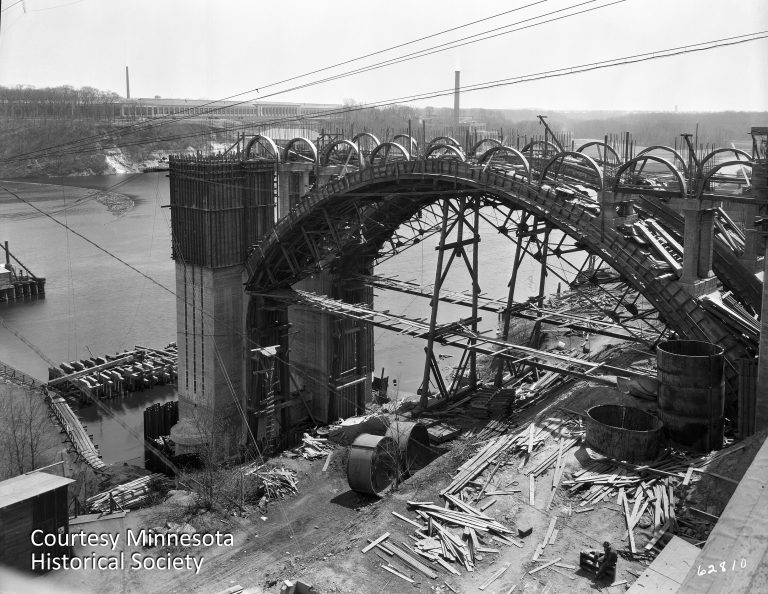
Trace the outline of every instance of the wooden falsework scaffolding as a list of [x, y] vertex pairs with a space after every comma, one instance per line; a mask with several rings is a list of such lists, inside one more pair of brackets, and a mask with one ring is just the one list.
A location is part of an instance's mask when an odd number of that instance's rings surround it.
[[[655, 377], [655, 373], [623, 368], [569, 356], [561, 353], [545, 351], [512, 343], [478, 333], [466, 327], [467, 319], [457, 322], [435, 326], [431, 333], [434, 342], [467, 350], [486, 355], [496, 356], [517, 363], [524, 363], [536, 368], [594, 381], [605, 385], [616, 386], [615, 376], [630, 377]], [[430, 323], [385, 312], [375, 311], [364, 306], [351, 304], [321, 295], [303, 291], [284, 290], [270, 293], [272, 299], [293, 303], [298, 303], [340, 316], [364, 321], [375, 326], [418, 338], [428, 339], [430, 334]]]
[[[459, 256], [464, 261], [472, 282], [472, 288], [470, 297], [471, 317], [467, 320], [473, 334], [477, 334], [479, 285], [478, 280], [478, 245], [480, 241], [479, 226], [480, 200], [478, 196], [468, 197], [462, 196], [454, 203], [447, 199], [443, 200], [442, 211], [442, 223], [437, 251], [438, 255], [431, 306], [431, 313], [427, 338], [426, 357], [423, 380], [421, 388], [421, 405], [425, 406], [429, 395], [430, 379], [433, 373], [441, 397], [449, 397], [449, 392], [442, 380], [434, 353], [434, 344], [436, 336], [438, 308], [442, 286], [454, 260]], [[469, 337], [467, 347], [455, 376], [454, 387], [458, 388], [467, 366], [469, 370], [469, 386], [475, 386], [477, 382], [476, 353], [473, 347], [477, 340], [473, 337]], [[471, 260], [465, 248], [468, 244], [472, 246]], [[451, 252], [447, 263], [444, 264], [444, 255], [447, 250]], [[455, 241], [447, 242], [448, 237], [455, 230]], [[465, 214], [468, 210], [472, 212], [472, 222], [468, 220]], [[455, 217], [448, 217], [451, 210]], [[465, 239], [465, 229], [469, 236]]]

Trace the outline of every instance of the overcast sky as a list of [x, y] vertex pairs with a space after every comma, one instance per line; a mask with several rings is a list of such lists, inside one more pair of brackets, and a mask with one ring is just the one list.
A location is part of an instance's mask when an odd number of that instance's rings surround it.
[[[529, 0], [473, 2], [450, 0], [390, 0], [382, 2], [299, 0], [268, 2], [240, 0], [3, 0], [0, 27], [0, 85], [91, 86], [125, 95], [125, 65], [130, 67], [132, 97], [223, 98], [259, 88], [237, 99], [271, 96], [270, 100], [339, 103], [349, 99], [368, 102], [451, 88], [455, 69], [460, 69], [463, 86], [768, 30], [768, 0], [626, 0], [610, 6], [376, 70], [288, 92], [289, 85], [307, 83], [356, 68], [577, 5], [582, 6], [529, 21], [522, 26], [608, 4], [615, 0]], [[749, 43], [546, 80], [463, 94], [462, 107], [515, 108], [665, 110], [768, 110], [768, 39]], [[527, 8], [281, 85], [267, 86], [279, 81], [534, 3]], [[416, 105], [451, 106], [451, 97], [424, 100]]]

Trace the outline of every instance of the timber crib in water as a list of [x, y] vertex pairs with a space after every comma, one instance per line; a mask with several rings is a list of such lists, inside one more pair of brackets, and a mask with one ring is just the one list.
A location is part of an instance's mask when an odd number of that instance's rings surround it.
[[45, 292], [45, 278], [26, 278], [21, 280], [13, 281], [9, 287], [0, 288], [0, 302], [8, 302], [26, 298], [43, 297]]
[[98, 357], [60, 364], [59, 368], [49, 368], [49, 389], [54, 389], [62, 395], [78, 397], [82, 402], [87, 402], [89, 397], [112, 398], [143, 390], [156, 385], [176, 384], [177, 376], [177, 356], [175, 343], [171, 343], [164, 349], [154, 349], [138, 346], [134, 350], [112, 356]]

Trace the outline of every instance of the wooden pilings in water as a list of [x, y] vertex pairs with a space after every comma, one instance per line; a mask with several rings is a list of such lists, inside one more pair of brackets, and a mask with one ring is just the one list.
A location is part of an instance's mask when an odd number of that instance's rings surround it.
[[42, 297], [45, 293], [45, 278], [27, 278], [29, 279], [20, 280], [12, 282], [10, 286], [0, 287], [0, 302], [8, 302], [28, 298]]
[[164, 349], [150, 349], [146, 347], [138, 347], [134, 350], [113, 356], [99, 357], [60, 364], [59, 368], [49, 368], [49, 380], [56, 384], [56, 390], [66, 395], [75, 395], [85, 402], [88, 392], [100, 398], [111, 398], [126, 395], [131, 392], [140, 391], [156, 385], [175, 384], [177, 377], [177, 355], [175, 343], [171, 343]]

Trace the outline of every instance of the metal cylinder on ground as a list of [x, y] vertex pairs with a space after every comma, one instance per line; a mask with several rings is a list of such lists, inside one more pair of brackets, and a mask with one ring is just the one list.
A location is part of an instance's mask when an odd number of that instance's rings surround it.
[[722, 347], [708, 342], [688, 340], [673, 340], [660, 343], [657, 348], [657, 375], [659, 383], [659, 395], [658, 400], [659, 416], [665, 427], [668, 438], [675, 444], [700, 453], [722, 448], [723, 439], [724, 395], [724, 351]]
[[636, 408], [610, 404], [604, 404], [589, 409], [585, 418], [585, 440], [587, 445], [597, 451], [617, 459], [634, 463], [652, 460], [657, 457], [662, 439], [663, 424], [660, 420]]
[[429, 461], [430, 447], [429, 435], [427, 429], [422, 423], [406, 421], [394, 420], [389, 427], [386, 434], [396, 442], [399, 452], [400, 466], [405, 473], [412, 473], [426, 465]]
[[394, 480], [398, 472], [397, 463], [398, 456], [397, 445], [392, 437], [366, 434], [360, 434], [351, 445], [347, 469], [348, 482], [351, 488], [358, 492], [376, 495], [380, 495]]

